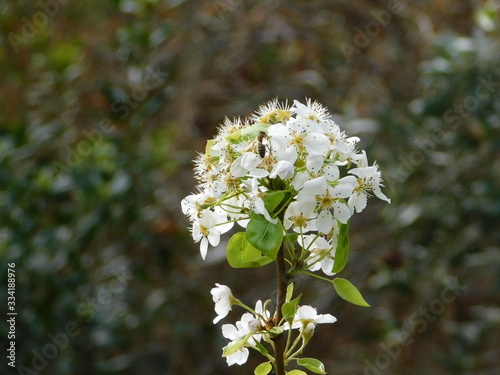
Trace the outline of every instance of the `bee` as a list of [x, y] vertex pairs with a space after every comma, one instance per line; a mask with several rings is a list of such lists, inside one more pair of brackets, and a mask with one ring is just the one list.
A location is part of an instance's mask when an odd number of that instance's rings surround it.
[[264, 139], [268, 137], [267, 136], [265, 132], [261, 130], [257, 136], [257, 151], [261, 158], [264, 158], [266, 153], [266, 146], [263, 142]]

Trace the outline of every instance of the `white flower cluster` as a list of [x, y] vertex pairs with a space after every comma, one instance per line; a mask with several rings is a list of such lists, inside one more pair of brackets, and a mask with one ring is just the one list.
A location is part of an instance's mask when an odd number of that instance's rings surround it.
[[321, 269], [330, 276], [334, 258], [328, 252], [333, 251], [340, 222], [345, 224], [355, 212], [360, 212], [366, 207], [367, 197], [374, 195], [383, 200], [391, 202], [381, 191], [382, 181], [381, 174], [376, 164], [369, 166], [365, 152], [357, 150], [358, 137], [348, 137], [332, 119], [326, 108], [308, 99], [305, 104], [295, 101], [291, 107], [279, 103], [276, 99], [262, 106], [248, 119], [225, 120], [215, 138], [208, 141], [205, 153], [197, 157], [195, 170], [199, 183], [199, 193], [187, 196], [182, 202], [182, 209], [192, 224], [192, 235], [195, 241], [200, 243], [201, 257], [205, 258], [209, 244], [216, 247], [219, 243], [220, 235], [230, 230], [235, 222], [245, 228], [252, 212], [263, 215], [269, 222], [274, 223], [278, 220], [276, 213], [268, 211], [262, 197], [268, 191], [285, 191], [290, 198], [286, 203], [282, 214], [284, 228], [299, 233], [298, 244], [311, 253], [306, 262], [312, 271]]
[[[226, 348], [235, 347], [226, 357], [227, 364], [230, 366], [234, 364], [242, 365], [247, 361], [249, 354], [248, 348], [252, 348], [258, 350], [257, 346], [257, 342], [265, 341], [270, 342], [271, 338], [269, 331], [273, 328], [269, 325], [272, 320], [270, 314], [260, 300], [258, 300], [252, 313], [246, 312], [242, 315], [241, 319], [234, 324], [222, 324], [222, 332], [224, 337], [231, 341]], [[309, 340], [314, 333], [316, 324], [334, 323], [338, 320], [330, 314], [318, 314], [315, 308], [305, 305], [298, 308], [291, 322], [285, 322], [281, 330], [298, 329], [305, 340]], [[232, 304], [237, 303], [229, 287], [217, 283], [215, 287], [211, 291], [215, 304], [215, 310], [218, 315], [214, 322], [215, 323], [226, 316], [231, 309]]]

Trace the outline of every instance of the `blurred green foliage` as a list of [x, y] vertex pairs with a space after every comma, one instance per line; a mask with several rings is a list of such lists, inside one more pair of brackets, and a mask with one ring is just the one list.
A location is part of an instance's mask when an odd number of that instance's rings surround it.
[[[394, 200], [390, 206], [375, 202], [351, 224], [352, 257], [343, 275], [354, 281], [373, 308], [365, 310], [342, 302], [329, 287], [294, 281], [315, 300], [306, 301], [339, 318], [334, 326], [317, 330], [317, 346], [310, 349], [336, 374], [390, 373], [397, 374], [496, 374], [500, 369], [500, 251], [500, 93], [500, 8], [496, 1], [385, 2], [241, 0], [192, 1], [126, 0], [74, 2], [50, 0], [36, 2], [24, 0], [0, 4], [0, 199], [2, 282], [7, 280], [7, 263], [16, 263], [16, 363], [41, 374], [235, 374], [241, 369], [228, 368], [219, 354], [224, 341], [218, 326], [212, 326], [213, 308], [209, 292], [215, 281], [230, 285], [237, 296], [248, 301], [272, 297], [273, 270], [232, 270], [224, 261], [224, 247], [211, 252], [206, 263], [202, 262], [179, 211], [179, 200], [194, 188], [191, 161], [225, 116], [245, 115], [276, 95], [283, 99], [311, 97], [328, 106], [350, 135], [359, 135], [371, 159], [377, 160], [386, 178], [386, 193]], [[398, 334], [408, 335], [412, 341], [397, 352]], [[53, 358], [50, 350], [59, 337], [60, 348]], [[442, 291], [452, 291], [455, 298], [444, 301]], [[2, 343], [7, 336], [7, 325], [1, 325]], [[346, 43], [355, 52], [346, 55]]]

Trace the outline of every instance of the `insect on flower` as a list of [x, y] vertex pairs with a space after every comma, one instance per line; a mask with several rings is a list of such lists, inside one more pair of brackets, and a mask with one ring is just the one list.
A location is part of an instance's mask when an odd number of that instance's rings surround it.
[[267, 138], [267, 134], [263, 131], [260, 131], [258, 135], [257, 136], [257, 151], [261, 158], [264, 158], [265, 156], [266, 150], [266, 146], [263, 142], [264, 139]]

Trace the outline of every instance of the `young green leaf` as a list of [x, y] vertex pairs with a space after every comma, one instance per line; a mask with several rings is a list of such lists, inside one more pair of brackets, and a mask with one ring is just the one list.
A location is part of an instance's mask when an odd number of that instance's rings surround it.
[[307, 375], [307, 373], [303, 371], [299, 370], [295, 369], [297, 370], [293, 370], [289, 372], [286, 372], [287, 375]]
[[268, 355], [268, 351], [259, 341], [255, 341], [255, 345], [257, 349], [262, 355], [266, 356]]
[[254, 373], [256, 375], [266, 375], [271, 371], [272, 367], [271, 363], [269, 362], [266, 362], [262, 363], [255, 368]]
[[337, 273], [341, 272], [344, 268], [348, 260], [350, 243], [349, 238], [349, 222], [345, 224], [340, 223], [337, 247], [335, 251], [334, 264], [332, 271], [333, 273]]
[[226, 255], [228, 263], [234, 268], [249, 268], [260, 267], [273, 261], [268, 257], [262, 255], [261, 251], [252, 246], [248, 241], [244, 232], [238, 232], [232, 236], [227, 245]]
[[287, 233], [286, 232], [285, 237], [290, 243], [293, 243], [297, 241], [299, 236], [298, 233]]
[[293, 295], [294, 288], [294, 284], [292, 283], [291, 283], [287, 286], [286, 299], [285, 297], [285, 302], [289, 302], [291, 299]]
[[298, 307], [298, 304], [300, 300], [301, 296], [299, 295], [298, 297], [294, 299], [289, 302], [284, 303], [282, 307], [282, 314], [284, 319], [289, 319], [294, 317]]
[[308, 369], [309, 370], [317, 374], [326, 374], [325, 368], [324, 364], [320, 361], [316, 359], [312, 358], [302, 358], [297, 360], [297, 364]]
[[223, 348], [223, 353], [222, 357], [226, 357], [234, 353], [243, 347], [246, 343], [248, 339], [251, 335], [251, 333], [246, 335], [239, 337], [236, 341], [232, 342]]
[[275, 335], [279, 335], [279, 334], [283, 333], [284, 329], [284, 327], [282, 326], [277, 326], [279, 327], [274, 327], [269, 330], [269, 332]]
[[262, 131], [266, 132], [270, 125], [271, 124], [257, 123], [253, 125], [233, 132], [225, 138], [232, 143], [237, 144], [245, 140], [255, 139], [261, 130]]
[[349, 281], [345, 279], [341, 278], [335, 278], [332, 283], [339, 296], [345, 300], [359, 306], [368, 307], [370, 306], [364, 299], [361, 294], [355, 286]]
[[280, 204], [283, 199], [285, 195], [285, 191], [268, 191], [262, 196], [265, 206], [269, 213], [272, 213], [276, 207]]
[[246, 229], [246, 237], [249, 243], [273, 260], [275, 260], [283, 239], [283, 231], [284, 231], [282, 223], [278, 220], [276, 224], [270, 223], [263, 215], [257, 214], [252, 214]]

